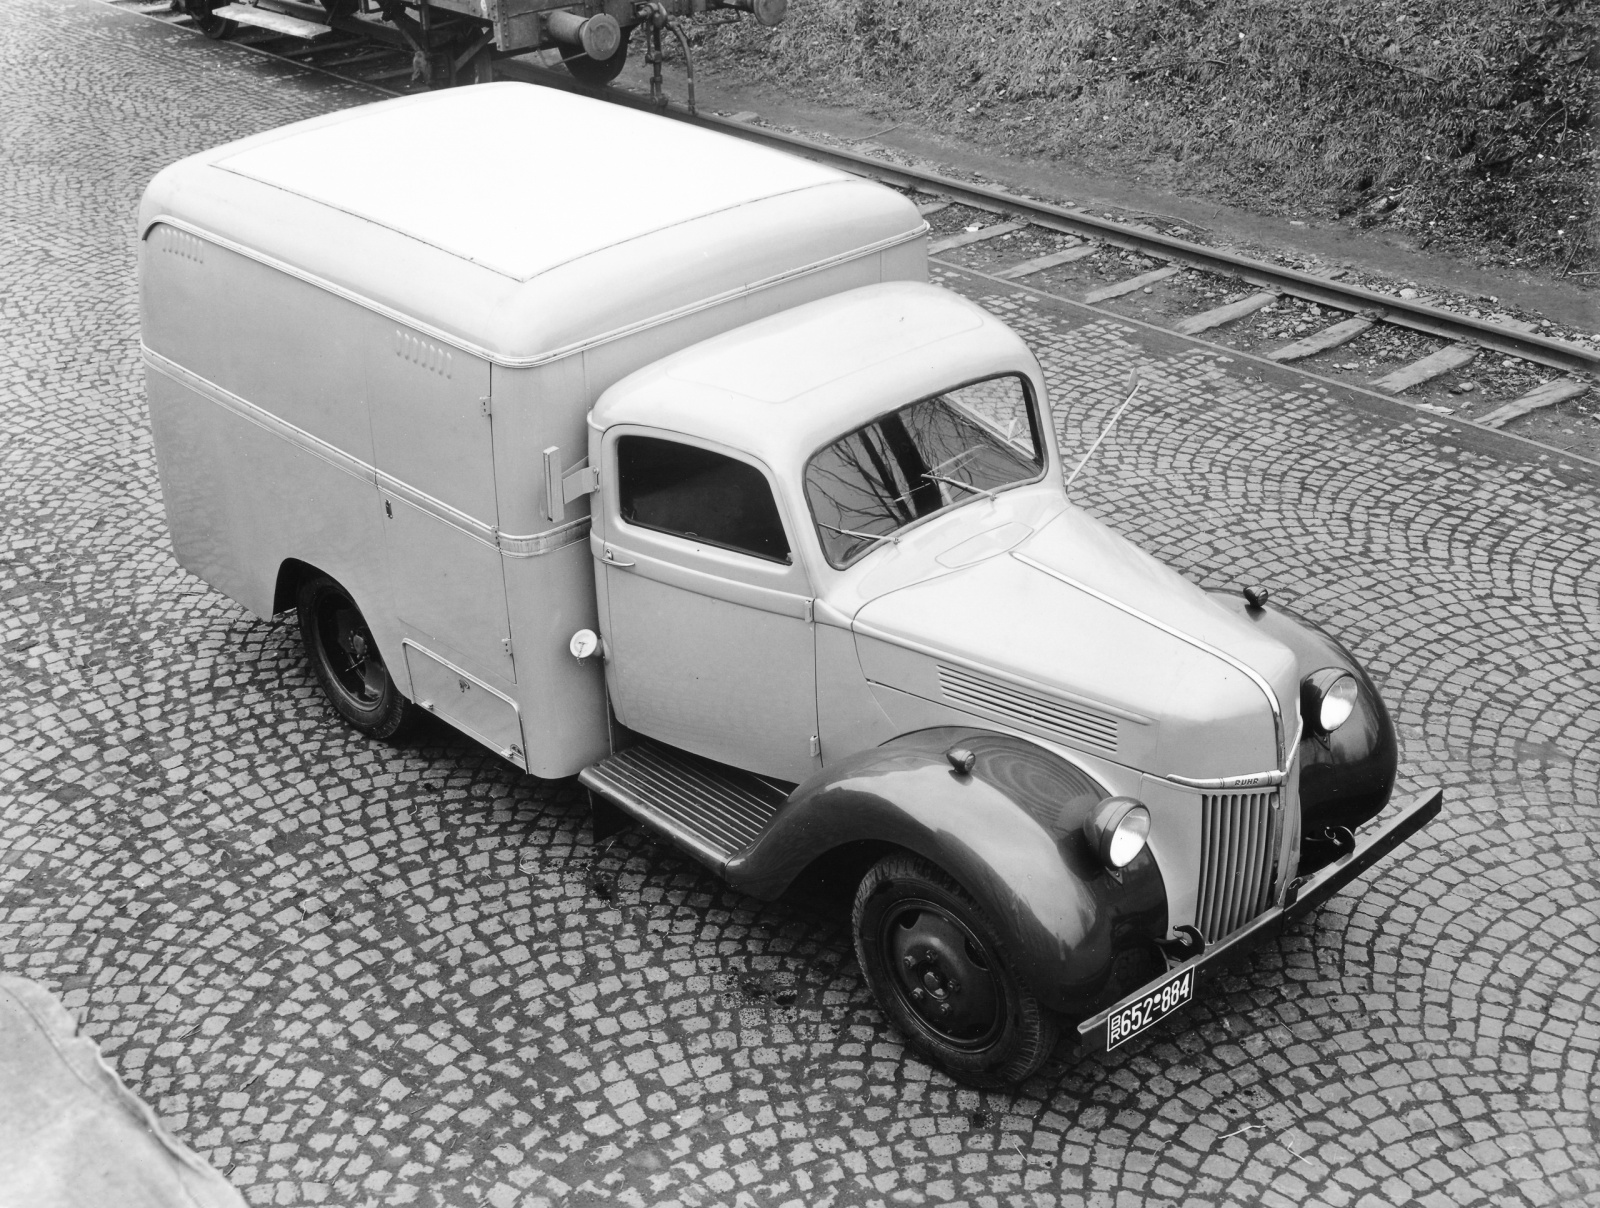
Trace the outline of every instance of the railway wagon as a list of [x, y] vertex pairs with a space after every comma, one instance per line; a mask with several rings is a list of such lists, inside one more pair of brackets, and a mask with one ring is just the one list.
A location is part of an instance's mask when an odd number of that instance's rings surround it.
[[[577, 775], [594, 801], [596, 832], [632, 817], [750, 894], [773, 898], [818, 867], [850, 882], [857, 960], [882, 1009], [912, 1044], [957, 1077], [981, 1086], [1013, 1083], [1039, 1068], [1066, 1019], [1089, 1049], [1121, 1046], [1191, 1000], [1219, 963], [1348, 882], [1438, 813], [1436, 791], [1354, 838], [1387, 805], [1398, 764], [1394, 730], [1370, 677], [1336, 640], [1253, 594], [1207, 594], [1068, 502], [1044, 372], [1021, 338], [991, 313], [926, 281], [926, 223], [905, 197], [842, 173], [644, 113], [506, 82], [407, 98], [299, 124], [188, 158], [152, 181], [140, 211], [141, 313], [151, 419], [173, 547], [182, 565], [263, 617], [295, 608], [311, 664], [337, 714], [380, 740], [428, 711], [537, 776]], [[418, 139], [437, 149], [432, 172], [418, 174], [403, 151]], [[532, 131], [541, 155], [497, 154]], [[581, 172], [549, 172], [599, 145]]]
[[558, 0], [319, 0], [180, 0], [197, 28], [211, 39], [229, 38], [242, 26], [260, 28], [313, 42], [335, 30], [409, 50], [413, 57], [412, 77], [433, 85], [491, 81], [493, 59], [544, 50], [557, 50], [566, 69], [580, 82], [596, 87], [614, 80], [626, 64], [635, 35], [646, 43], [646, 56], [654, 68], [653, 91], [658, 100], [664, 35], [674, 35], [688, 60], [691, 54], [681, 20], [706, 14], [747, 15], [769, 28], [783, 22], [789, 0]]

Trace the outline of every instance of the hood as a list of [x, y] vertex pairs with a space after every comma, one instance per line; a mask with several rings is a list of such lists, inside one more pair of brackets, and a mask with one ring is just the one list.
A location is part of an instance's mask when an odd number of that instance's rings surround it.
[[1209, 598], [1206, 593], [1076, 508], [1069, 508], [1016, 547], [953, 572], [895, 589], [864, 604], [853, 618], [862, 666], [869, 680], [1162, 775], [1208, 778], [1256, 773], [1281, 767], [1278, 732], [1267, 692], [1275, 697], [1289, 744], [1298, 726], [1298, 670], [1293, 652]]

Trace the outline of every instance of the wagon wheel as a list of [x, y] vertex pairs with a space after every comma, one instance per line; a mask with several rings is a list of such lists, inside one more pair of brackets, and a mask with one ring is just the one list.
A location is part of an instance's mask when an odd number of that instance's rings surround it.
[[495, 81], [494, 60], [490, 48], [486, 46], [470, 58], [457, 73], [455, 83], [460, 84], [472, 84], [491, 83]]
[[625, 65], [632, 26], [622, 26], [621, 39], [615, 52], [605, 60], [595, 60], [577, 48], [561, 47], [562, 64], [578, 82], [593, 87], [605, 86], [617, 78]]
[[214, 10], [220, 6], [219, 0], [183, 0], [185, 10], [198, 30], [208, 38], [214, 40], [223, 40], [229, 38], [237, 31], [238, 22], [216, 16]]

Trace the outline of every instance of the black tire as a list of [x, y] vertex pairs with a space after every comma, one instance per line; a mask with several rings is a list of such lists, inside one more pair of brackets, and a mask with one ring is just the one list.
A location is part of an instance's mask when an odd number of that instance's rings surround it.
[[852, 914], [857, 960], [879, 1004], [912, 1047], [961, 1082], [980, 1089], [1012, 1086], [1033, 1074], [1053, 1052], [1059, 1025], [1017, 970], [998, 931], [971, 897], [936, 865], [904, 851], [884, 858], [870, 869], [858, 887]]
[[333, 709], [352, 727], [377, 739], [390, 739], [399, 736], [413, 719], [414, 711], [389, 674], [368, 625], [349, 593], [333, 579], [319, 574], [301, 583], [296, 598], [302, 639], [313, 669]]
[[563, 47], [561, 53], [563, 66], [578, 82], [591, 87], [601, 87], [609, 84], [619, 76], [626, 63], [631, 26], [623, 26], [621, 32], [621, 39], [616, 51], [607, 59], [597, 60], [577, 49]]
[[238, 29], [237, 22], [216, 16], [214, 10], [227, 0], [184, 0], [184, 8], [191, 18], [193, 24], [203, 35], [212, 40], [224, 40], [232, 36]]

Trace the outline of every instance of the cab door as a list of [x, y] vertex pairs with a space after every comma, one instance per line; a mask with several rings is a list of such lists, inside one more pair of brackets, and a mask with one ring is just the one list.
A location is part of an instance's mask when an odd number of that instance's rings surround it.
[[618, 720], [634, 731], [702, 756], [777, 779], [799, 782], [818, 769], [815, 664], [811, 592], [765, 468], [728, 450], [664, 434], [625, 429], [607, 434], [602, 446], [604, 531], [592, 537], [604, 629], [607, 683]]

